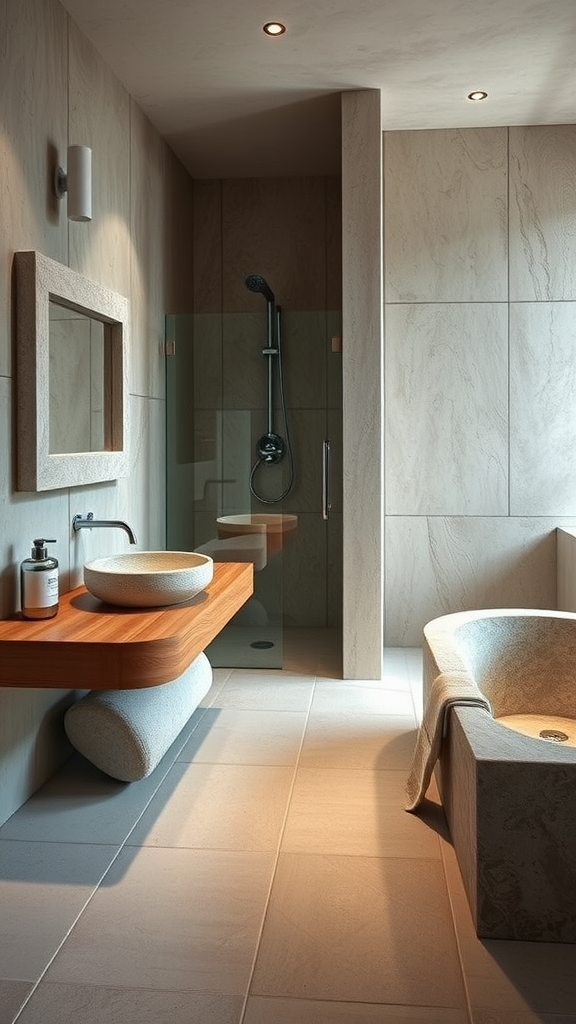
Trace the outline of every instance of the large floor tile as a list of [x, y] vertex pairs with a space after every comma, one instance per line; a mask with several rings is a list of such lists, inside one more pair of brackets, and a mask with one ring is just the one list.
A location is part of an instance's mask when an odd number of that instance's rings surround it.
[[307, 678], [301, 675], [274, 670], [235, 669], [221, 688], [214, 706], [226, 708], [296, 711], [307, 711], [310, 705], [311, 696], [314, 688], [314, 675]]
[[416, 738], [416, 728], [412, 717], [386, 716], [356, 713], [344, 716], [337, 713], [316, 713], [311, 715], [306, 729], [300, 757], [299, 764], [306, 767], [327, 767], [410, 770]]
[[203, 992], [177, 991], [156, 991], [148, 989], [115, 988], [94, 986], [57, 984], [41, 982], [19, 1019], [17, 1024], [117, 1024], [190, 1024], [195, 1021], [205, 1024], [236, 1024], [240, 1021], [243, 1001], [241, 997]]
[[[43, 971], [49, 967], [18, 1017], [18, 1024], [129, 1024], [151, 1021], [160, 1024], [238, 1024], [263, 921], [263, 941], [243, 1024], [576, 1024], [574, 977], [576, 945], [482, 941], [476, 937], [434, 781], [417, 816], [403, 811], [408, 755], [415, 735], [414, 716], [397, 713], [407, 699], [421, 696], [421, 650], [403, 649], [385, 652], [385, 682], [312, 678], [319, 654], [311, 648], [299, 674], [266, 670], [215, 670], [210, 709], [200, 708], [153, 775], [137, 784], [116, 783], [76, 756], [0, 829], [0, 1024], [10, 1024]], [[288, 799], [289, 811], [269, 912], [264, 916]], [[143, 812], [142, 824], [105, 875], [106, 868]], [[469, 1019], [462, 993], [461, 962], [472, 1009]], [[296, 775], [294, 761], [305, 720], [307, 724]], [[439, 850], [444, 860], [449, 897], [442, 879]], [[448, 903], [456, 923], [460, 962]], [[314, 688], [318, 696], [307, 715]]]
[[386, 648], [384, 652], [383, 667], [383, 682], [390, 689], [406, 689], [412, 694], [413, 710], [417, 724], [421, 721], [423, 712], [422, 701], [423, 660], [421, 648]]
[[250, 851], [276, 851], [293, 777], [293, 768], [287, 767], [216, 764], [191, 764], [177, 762], [127, 842], [131, 846], [181, 847], [192, 849], [208, 849]]
[[122, 852], [49, 969], [45, 979], [50, 982], [177, 991], [203, 991], [240, 996], [246, 991], [273, 867], [272, 854], [187, 850], [127, 849]]
[[89, 899], [116, 853], [116, 847], [73, 844], [44, 843], [2, 840], [0, 846], [0, 978], [20, 981], [37, 980]]
[[208, 709], [203, 718], [178, 757], [180, 761], [262, 765], [295, 765], [298, 756], [306, 718], [306, 712], [222, 709]]
[[383, 655], [383, 681], [386, 687], [395, 690], [410, 689], [410, 675], [409, 666], [407, 658], [407, 649], [401, 648], [385, 648]]
[[224, 684], [231, 674], [234, 669], [228, 668], [229, 669], [213, 668], [213, 679], [211, 688], [200, 703], [199, 707], [210, 707], [217, 699], [217, 697]]
[[[519, 1024], [525, 1024], [522, 1015], [527, 1016], [527, 1024], [532, 1024], [532, 1018], [539, 1023], [541, 1013], [567, 1015], [576, 1014], [576, 944], [546, 943], [479, 939], [476, 935], [453, 847], [447, 843], [441, 843], [441, 849], [445, 864], [456, 929], [471, 1007], [475, 1012], [474, 1024], [478, 1024], [477, 1018], [480, 1010], [492, 1013], [509, 1014], [506, 1024], [511, 1024], [513, 1014], [519, 1015]], [[492, 1024], [489, 1017], [483, 1022], [480, 1015], [480, 1024]]]
[[379, 681], [341, 681], [317, 680], [311, 707], [311, 714], [333, 712], [344, 714], [363, 713], [398, 716], [415, 720], [413, 703], [409, 689], [392, 690]]
[[250, 994], [304, 999], [464, 1008], [465, 998], [441, 865], [437, 861], [283, 854], [279, 859]]
[[166, 761], [147, 778], [135, 783], [122, 783], [107, 776], [78, 754], [74, 756], [0, 828], [0, 839], [10, 839], [67, 843], [121, 844], [150, 800], [171, 764]]
[[357, 769], [329, 769], [301, 768], [297, 773], [282, 843], [282, 851], [296, 853], [334, 853], [359, 856], [420, 858], [441, 859], [437, 828], [444, 828], [443, 817], [439, 811], [435, 817], [429, 809], [422, 815], [416, 816], [405, 811], [405, 773], [397, 771], [368, 771]]
[[33, 986], [30, 982], [8, 981], [4, 981], [0, 980], [0, 1024], [11, 1024], [29, 992]]
[[280, 999], [257, 997], [252, 997], [248, 1001], [243, 1024], [326, 1024], [469, 1024], [469, 1018], [466, 1010], [445, 1008], [399, 1006], [381, 1004], [338, 1002], [328, 1002], [294, 999]]

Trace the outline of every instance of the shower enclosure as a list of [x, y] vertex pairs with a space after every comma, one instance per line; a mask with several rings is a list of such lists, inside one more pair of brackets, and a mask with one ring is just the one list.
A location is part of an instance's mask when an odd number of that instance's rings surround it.
[[202, 550], [217, 560], [252, 561], [254, 568], [254, 595], [206, 652], [215, 667], [283, 667], [286, 651], [315, 631], [340, 634], [342, 622], [342, 560], [341, 459], [342, 406], [339, 311], [297, 311], [278, 304], [269, 282], [258, 274], [244, 275], [246, 287], [254, 292], [253, 311], [168, 315], [166, 325], [167, 433], [167, 545], [169, 549]]

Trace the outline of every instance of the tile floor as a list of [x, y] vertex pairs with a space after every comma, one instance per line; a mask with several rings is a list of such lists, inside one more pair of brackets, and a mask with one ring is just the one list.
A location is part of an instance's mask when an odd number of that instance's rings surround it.
[[403, 811], [403, 789], [421, 709], [419, 650], [387, 650], [384, 682], [342, 682], [328, 649], [306, 654], [300, 645], [287, 653], [285, 670], [217, 669], [212, 691], [150, 779], [129, 785], [113, 782], [76, 756], [0, 829], [0, 1024], [275, 1024], [576, 1024], [576, 946], [478, 940], [474, 934], [458, 871], [434, 790], [420, 817]]

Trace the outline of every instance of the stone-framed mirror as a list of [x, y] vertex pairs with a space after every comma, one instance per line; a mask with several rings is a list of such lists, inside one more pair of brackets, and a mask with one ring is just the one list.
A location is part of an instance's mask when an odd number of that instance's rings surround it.
[[22, 491], [41, 491], [111, 480], [125, 476], [129, 473], [127, 358], [129, 321], [129, 304], [126, 298], [31, 249], [15, 253], [16, 287], [17, 391], [17, 488]]

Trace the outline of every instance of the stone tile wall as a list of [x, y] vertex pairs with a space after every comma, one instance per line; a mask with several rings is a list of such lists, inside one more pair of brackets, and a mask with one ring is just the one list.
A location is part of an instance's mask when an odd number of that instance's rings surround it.
[[555, 607], [556, 577], [555, 526], [576, 524], [576, 451], [574, 325], [576, 321], [576, 186], [573, 169], [576, 158], [576, 126], [560, 126], [394, 132], [384, 134], [385, 358], [386, 569], [385, 596], [386, 643], [392, 646], [420, 645], [423, 623], [439, 615], [472, 607]]

